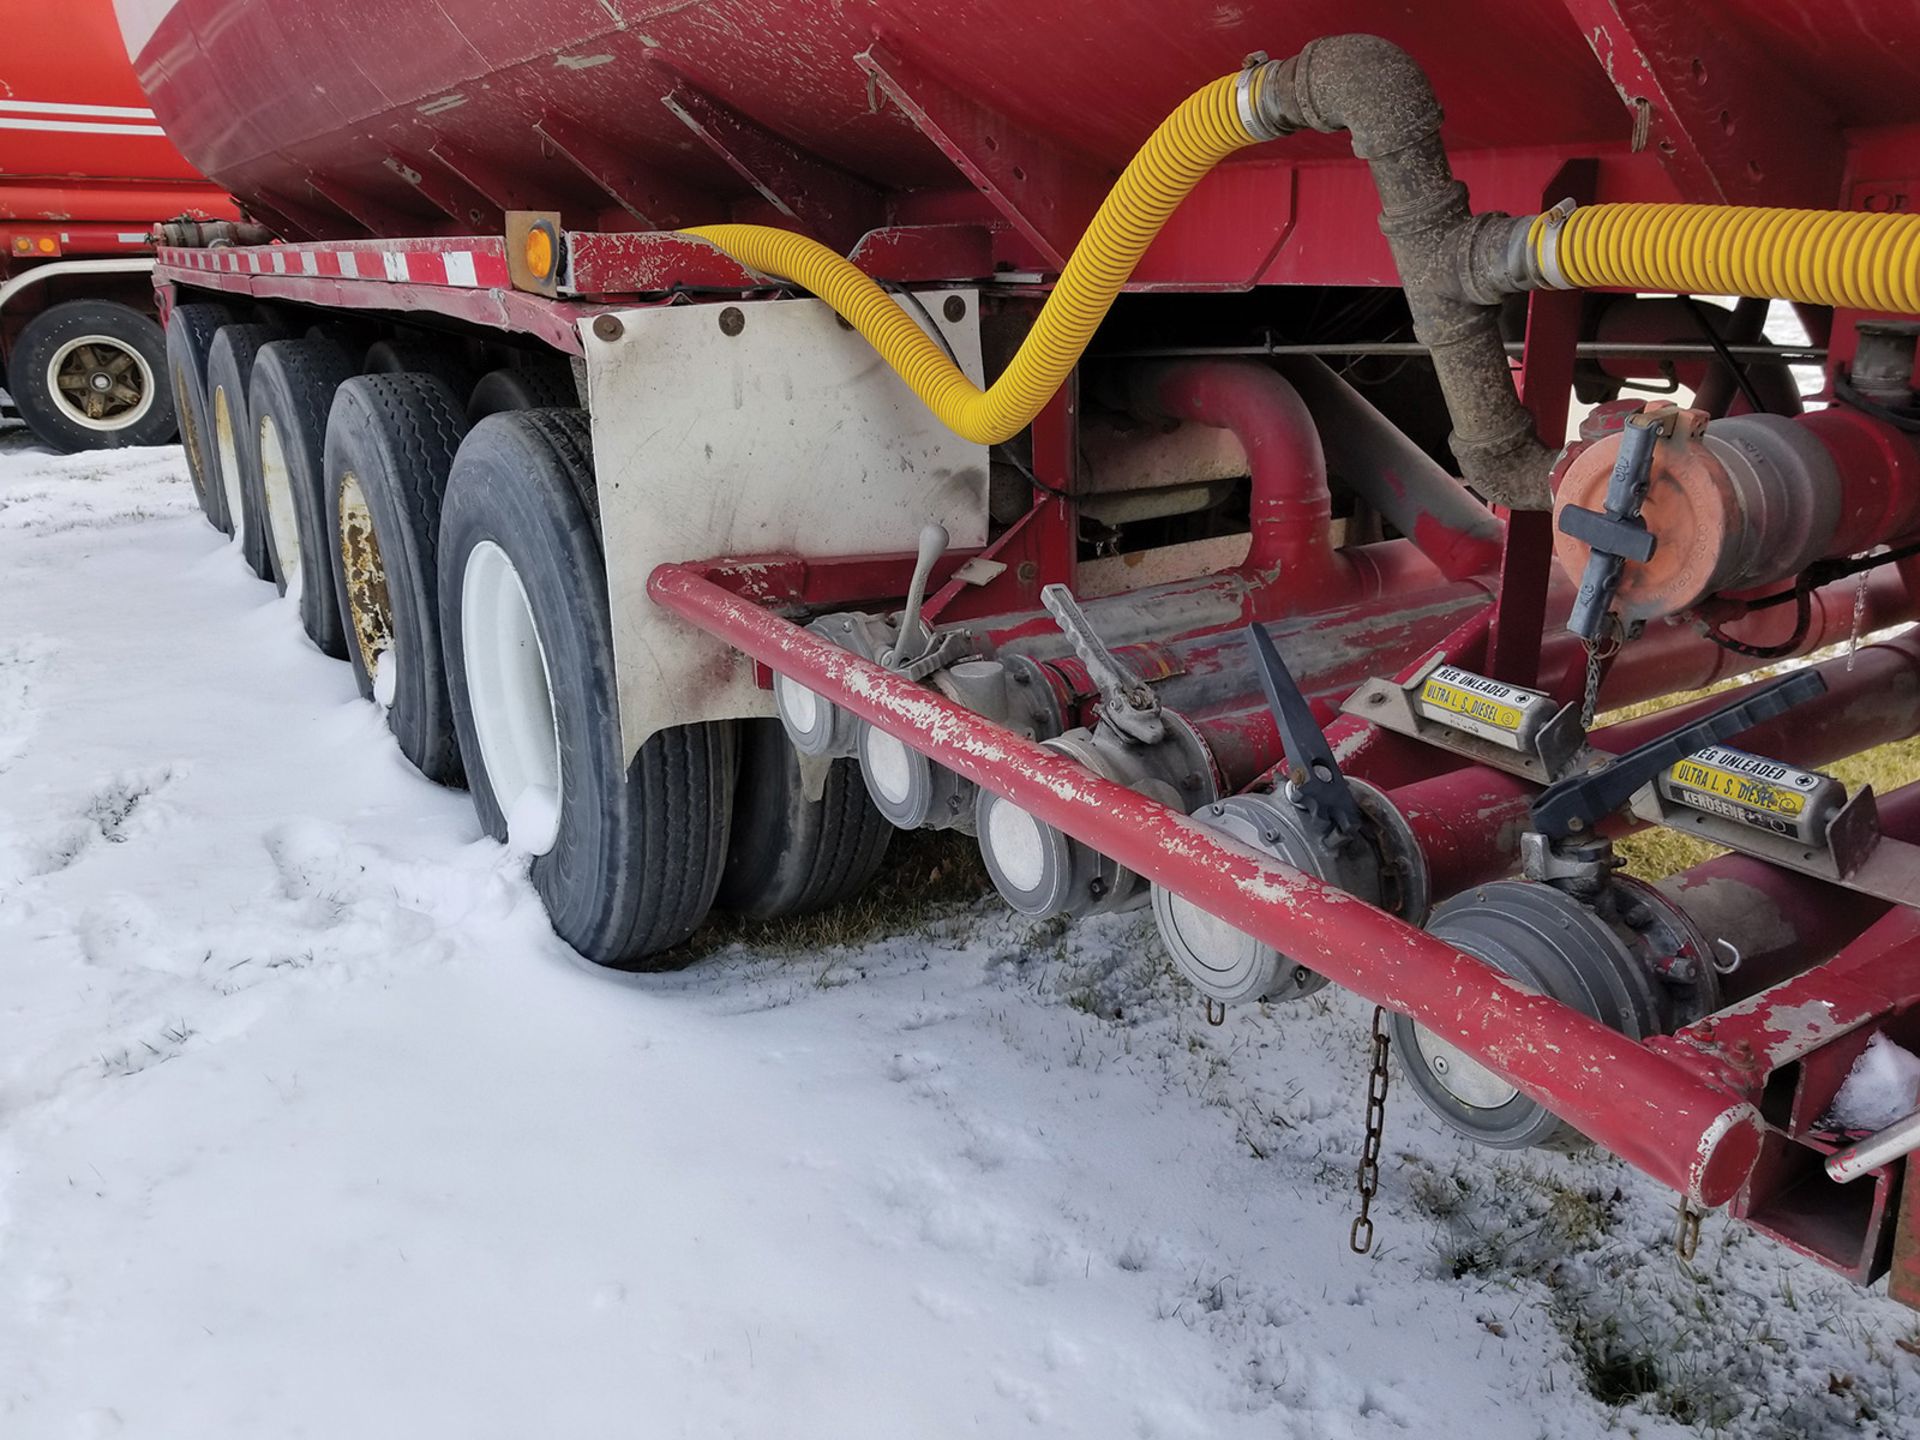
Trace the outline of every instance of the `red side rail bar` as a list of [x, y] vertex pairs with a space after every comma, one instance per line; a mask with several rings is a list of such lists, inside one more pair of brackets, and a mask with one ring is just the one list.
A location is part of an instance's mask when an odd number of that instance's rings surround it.
[[652, 572], [648, 588], [652, 599], [773, 670], [789, 676], [939, 762], [1374, 1002], [1410, 1017], [1477, 1058], [1595, 1141], [1699, 1204], [1720, 1207], [1743, 1186], [1759, 1155], [1762, 1125], [1756, 1109], [1720, 1084], [1548, 997], [1523, 989], [1491, 967], [1338, 890], [1207, 831], [1176, 811], [1090, 773], [1086, 769], [802, 629], [713, 583], [697, 566], [665, 565]]

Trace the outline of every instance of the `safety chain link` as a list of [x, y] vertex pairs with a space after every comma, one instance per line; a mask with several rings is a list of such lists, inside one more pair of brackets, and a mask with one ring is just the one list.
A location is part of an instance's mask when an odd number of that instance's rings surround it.
[[1354, 1253], [1363, 1255], [1369, 1252], [1373, 1243], [1374, 1227], [1369, 1209], [1378, 1189], [1380, 1151], [1383, 1139], [1385, 1110], [1390, 1074], [1388, 1065], [1389, 1059], [1390, 1035], [1386, 1027], [1384, 1008], [1376, 1007], [1373, 1013], [1364, 1139], [1361, 1159], [1357, 1168], [1358, 1212], [1350, 1229], [1350, 1248]]
[[1845, 668], [1847, 674], [1853, 671], [1866, 609], [1868, 588], [1869, 571], [1863, 570], [1857, 575], [1853, 609], [1851, 630]]
[[1580, 721], [1583, 730], [1591, 730], [1597, 712], [1599, 693], [1605, 666], [1621, 648], [1622, 640], [1621, 628], [1617, 616], [1609, 613], [1601, 635], [1593, 640], [1583, 641], [1587, 658]]
[[1691, 1263], [1697, 1251], [1701, 1223], [1705, 1212], [1694, 1205], [1690, 1198], [1682, 1195], [1675, 1239], [1675, 1250], [1680, 1260]]

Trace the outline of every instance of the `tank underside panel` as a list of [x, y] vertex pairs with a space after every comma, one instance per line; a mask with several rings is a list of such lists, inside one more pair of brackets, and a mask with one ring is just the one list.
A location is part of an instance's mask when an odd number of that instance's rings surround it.
[[[119, 0], [123, 26], [154, 109], [188, 156], [289, 233], [319, 236], [494, 233], [505, 209], [558, 209], [571, 229], [653, 229], [730, 218], [795, 221], [843, 248], [879, 224], [1004, 220], [1009, 206], [1071, 235], [1115, 171], [1183, 96], [1257, 49], [1284, 56], [1317, 36], [1364, 29], [1396, 41], [1422, 60], [1447, 104], [1446, 142], [1470, 174], [1478, 151], [1539, 152], [1517, 203], [1531, 205], [1555, 155], [1626, 156], [1643, 90], [1653, 142], [1620, 169], [1634, 198], [1715, 198], [1832, 205], [1841, 199], [1848, 131], [1902, 122], [1920, 72], [1920, 16], [1838, 14], [1812, 4], [1611, 5], [1490, 0], [1462, 9], [1318, 0], [1268, 0], [1212, 9], [1123, 0], [1095, 11], [996, 0], [856, 0], [849, 3], [562, 1], [538, 7], [357, 0], [320, 10], [288, 0]], [[1298, 211], [1296, 190], [1371, 186], [1339, 137], [1295, 136], [1210, 178], [1192, 204], [1221, 228]], [[950, 146], [998, 176], [1002, 204], [983, 195], [928, 132], [925, 116], [964, 121]], [[1770, 130], [1788, 86], [1802, 135], [1788, 144]]]

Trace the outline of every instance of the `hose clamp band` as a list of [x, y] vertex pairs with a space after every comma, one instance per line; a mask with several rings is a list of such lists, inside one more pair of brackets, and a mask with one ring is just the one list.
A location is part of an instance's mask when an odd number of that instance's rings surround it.
[[1547, 287], [1562, 290], [1575, 288], [1565, 277], [1559, 262], [1558, 249], [1562, 231], [1578, 205], [1572, 198], [1565, 198], [1541, 216], [1542, 228], [1535, 259], [1541, 279]]
[[1259, 97], [1268, 71], [1274, 68], [1273, 63], [1261, 55], [1258, 63], [1245, 65], [1236, 75], [1234, 92], [1237, 114], [1244, 131], [1253, 140], [1262, 142], [1280, 138], [1287, 132], [1263, 121], [1259, 113]]

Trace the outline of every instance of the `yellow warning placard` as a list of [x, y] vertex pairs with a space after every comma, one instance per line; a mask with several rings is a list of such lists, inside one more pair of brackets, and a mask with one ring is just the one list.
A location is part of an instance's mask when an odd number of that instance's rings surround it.
[[1450, 683], [1436, 674], [1426, 679], [1421, 690], [1421, 699], [1424, 704], [1510, 732], [1518, 732], [1524, 721], [1523, 710], [1491, 695], [1481, 694]]
[[1669, 773], [1673, 784], [1701, 791], [1732, 801], [1739, 805], [1791, 818], [1801, 816], [1806, 806], [1806, 795], [1795, 790], [1782, 787], [1769, 779], [1741, 773], [1702, 762], [1695, 756], [1676, 762]]

